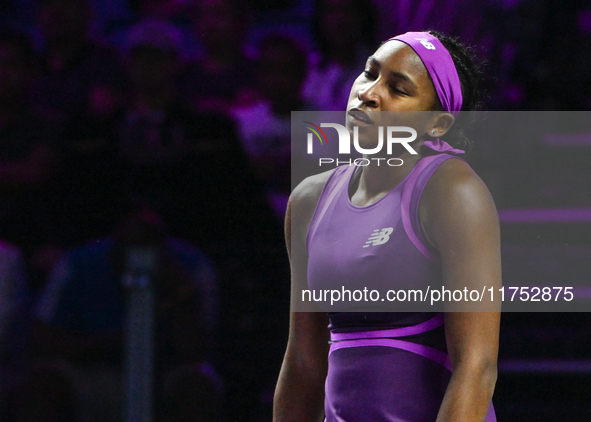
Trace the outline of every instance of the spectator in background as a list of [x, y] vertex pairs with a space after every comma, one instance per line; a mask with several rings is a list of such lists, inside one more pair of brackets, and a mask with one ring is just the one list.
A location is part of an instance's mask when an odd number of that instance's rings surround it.
[[210, 111], [227, 112], [232, 102], [241, 101], [251, 94], [253, 82], [253, 73], [252, 62], [247, 56], [244, 45], [249, 23], [249, 13], [248, 2], [240, 0], [197, 0], [193, 15], [194, 29], [203, 46], [203, 54], [197, 61], [189, 65], [184, 75], [181, 86], [183, 94], [191, 97], [197, 109]]
[[181, 34], [176, 27], [166, 21], [150, 18], [139, 23], [131, 28], [128, 35], [125, 62], [125, 68], [130, 84], [131, 94], [126, 105], [124, 128], [125, 132], [121, 138], [120, 151], [123, 159], [134, 165], [144, 165], [156, 163], [178, 163], [189, 151], [188, 139], [178, 134], [168, 139], [161, 139], [162, 135], [156, 128], [163, 124], [168, 113], [171, 117], [176, 114], [174, 109], [183, 101], [177, 92], [177, 83], [182, 64], [179, 55], [181, 40]]
[[56, 145], [58, 131], [52, 123], [35, 109], [27, 99], [26, 92], [34, 75], [35, 57], [31, 43], [25, 35], [16, 32], [4, 31], [0, 33], [0, 236], [22, 248], [25, 256], [30, 257], [53, 241], [52, 226], [55, 220], [55, 178], [59, 163]]
[[[260, 409], [262, 392], [268, 385], [272, 385], [279, 367], [284, 338], [281, 331], [287, 324], [287, 318], [269, 318], [287, 305], [289, 286], [281, 227], [266, 200], [262, 183], [250, 164], [230, 117], [228, 102], [222, 114], [214, 108], [195, 112], [173, 88], [182, 67], [173, 31], [167, 23], [143, 25], [131, 30], [125, 67], [130, 79], [129, 103], [122, 122], [118, 146], [124, 177], [132, 194], [145, 200], [161, 215], [173, 234], [192, 242], [212, 257], [219, 272], [221, 306], [224, 311], [221, 316], [221, 335], [223, 346], [217, 355], [220, 371], [226, 382], [229, 401], [224, 406], [228, 420], [251, 420]], [[216, 73], [198, 81], [207, 84], [211, 92], [222, 92], [235, 82], [231, 73], [224, 75]]]
[[[184, 237], [204, 249], [214, 257], [223, 250], [231, 254], [236, 252], [235, 245], [253, 245], [256, 239], [276, 237], [273, 226], [269, 227], [267, 218], [272, 218], [264, 208], [260, 182], [253, 173], [230, 119], [216, 112], [195, 112], [179, 94], [176, 88], [182, 65], [179, 57], [176, 28], [164, 21], [147, 20], [130, 30], [125, 68], [130, 82], [127, 108], [123, 112], [117, 145], [117, 149], [127, 190], [148, 203], [161, 215], [174, 234]], [[260, 232], [253, 235], [256, 226]]]
[[[177, 87], [178, 78], [182, 70], [182, 64], [179, 56], [180, 34], [175, 26], [165, 21], [148, 18], [129, 29], [124, 64], [129, 84], [129, 95], [117, 129], [116, 151], [122, 168], [122, 179], [128, 192], [148, 203], [157, 210], [174, 233], [196, 241], [203, 247], [206, 236], [200, 236], [190, 232], [188, 222], [190, 211], [186, 204], [201, 187], [193, 184], [191, 173], [192, 154], [206, 135], [201, 131], [210, 125], [195, 114], [187, 102], [178, 94]], [[217, 147], [224, 149], [220, 143]]]
[[[476, 47], [478, 53], [485, 53], [494, 41], [494, 35], [504, 35], [491, 33], [491, 22], [499, 18], [505, 9], [514, 8], [518, 3], [531, 0], [482, 0], [478, 2], [467, 0], [372, 0], [379, 11], [379, 39], [387, 39], [393, 33], [398, 33], [420, 28], [429, 28], [460, 37]], [[536, 3], [542, 3], [537, 0], [532, 0]], [[496, 23], [502, 25], [498, 20]]]
[[313, 60], [312, 67], [303, 89], [303, 95], [306, 100], [314, 104], [318, 110], [335, 111], [345, 110], [353, 81], [359, 76], [359, 69], [363, 67], [369, 54], [374, 50], [376, 44], [375, 33], [375, 11], [371, 0], [317, 0], [312, 23], [314, 35], [318, 49], [318, 54]]
[[124, 318], [130, 307], [129, 294], [121, 283], [128, 267], [128, 250], [135, 248], [149, 248], [156, 253], [156, 271], [151, 277], [155, 293], [155, 409], [158, 420], [219, 422], [221, 384], [207, 360], [211, 359], [217, 326], [217, 287], [212, 266], [202, 253], [183, 241], [170, 237], [157, 216], [149, 210], [140, 209], [130, 213], [122, 222], [117, 232], [108, 238], [96, 240], [71, 250], [55, 268], [36, 308], [31, 354], [39, 360], [28, 382], [17, 395], [14, 413], [16, 422], [33, 421], [122, 421], [124, 329]]
[[291, 111], [308, 110], [312, 107], [302, 99], [301, 88], [307, 72], [307, 55], [300, 45], [290, 37], [271, 33], [260, 42], [258, 58], [254, 64], [258, 70], [255, 78], [259, 99], [250, 104], [239, 106], [233, 109], [232, 114], [237, 124], [242, 143], [259, 175], [265, 183], [268, 198], [279, 219], [283, 219], [290, 191]]
[[105, 115], [98, 114], [87, 111], [72, 117], [62, 132], [60, 147], [61, 170], [57, 181], [59, 218], [55, 223], [61, 247], [68, 248], [97, 237], [105, 236], [113, 230], [120, 215], [122, 202], [121, 174], [117, 158], [116, 139], [118, 126], [123, 109], [119, 107], [116, 113]]
[[[112, 231], [119, 216], [124, 190], [123, 185], [130, 173], [122, 173], [119, 158], [125, 154], [124, 161], [139, 151], [144, 151], [155, 160], [165, 161], [169, 159], [158, 155], [167, 153], [153, 145], [144, 145], [143, 132], [130, 128], [125, 119], [141, 124], [145, 123], [151, 128], [149, 120], [160, 113], [159, 107], [166, 108], [176, 94], [176, 78], [181, 66], [177, 53], [181, 43], [181, 34], [171, 23], [151, 17], [143, 20], [126, 31], [124, 50], [129, 83], [126, 89], [116, 93], [118, 100], [114, 102], [109, 101], [109, 93], [101, 88], [97, 103], [91, 101], [92, 107], [82, 108], [70, 117], [64, 133], [62, 149], [65, 162], [63, 176], [60, 180], [61, 195], [62, 235], [70, 246], [104, 235]], [[132, 5], [138, 8], [140, 13], [149, 16], [173, 7], [173, 1], [138, 1]], [[180, 146], [175, 144], [169, 147], [169, 151]], [[118, 143], [120, 133], [125, 142]], [[126, 149], [137, 148], [133, 153]], [[155, 43], [155, 48], [145, 47]], [[130, 146], [138, 141], [140, 145]]]
[[[190, 17], [192, 8], [194, 4], [194, 0], [127, 0], [127, 3], [133, 14], [128, 24], [125, 28], [120, 27], [118, 32], [114, 27], [116, 36], [114, 40], [120, 47], [124, 46], [125, 35], [130, 27], [146, 19], [155, 19], [167, 21], [175, 26], [183, 34], [183, 41], [181, 51], [181, 56], [185, 61], [197, 56], [198, 46], [194, 35]], [[126, 22], [120, 21], [120, 25]]]
[[[220, 371], [226, 382], [229, 400], [224, 407], [230, 420], [249, 420], [259, 408], [261, 393], [266, 384], [272, 384], [279, 367], [284, 338], [280, 330], [288, 324], [285, 318], [269, 317], [287, 305], [289, 286], [281, 227], [266, 201], [262, 184], [249, 163], [231, 119], [223, 114], [212, 112], [195, 112], [174, 89], [181, 64], [170, 24], [151, 22], [131, 29], [125, 67], [130, 79], [129, 103], [123, 118], [117, 145], [123, 176], [130, 194], [147, 202], [161, 215], [173, 234], [196, 245], [210, 256], [219, 270], [221, 308], [225, 310], [220, 317], [222, 347], [217, 355]], [[226, 83], [225, 79], [216, 77], [207, 82], [213, 86]]]
[[117, 55], [108, 49], [94, 45], [89, 39], [88, 35], [91, 18], [90, 8], [87, 0], [39, 0], [36, 13], [37, 19], [44, 41], [42, 73], [36, 80], [32, 87], [32, 95], [35, 101], [47, 111], [52, 113], [55, 118], [65, 122], [71, 117], [83, 111], [89, 110], [94, 113], [105, 114], [113, 112], [121, 99], [120, 90], [123, 83], [123, 79]]

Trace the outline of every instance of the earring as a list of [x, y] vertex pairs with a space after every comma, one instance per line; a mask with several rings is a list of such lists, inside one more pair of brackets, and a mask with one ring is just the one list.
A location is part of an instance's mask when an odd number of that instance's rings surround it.
[[435, 135], [435, 130], [433, 130], [435, 129], [431, 130], [431, 135]]

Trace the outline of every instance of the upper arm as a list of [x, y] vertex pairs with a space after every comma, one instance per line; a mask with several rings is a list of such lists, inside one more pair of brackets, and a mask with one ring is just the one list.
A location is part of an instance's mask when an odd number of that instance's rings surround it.
[[501, 272], [500, 233], [498, 215], [490, 193], [484, 184], [465, 162], [458, 160], [448, 160], [441, 165], [427, 185], [420, 206], [420, 213], [425, 234], [440, 253], [444, 286], [450, 290], [472, 291], [476, 289], [483, 300], [462, 302], [462, 306], [451, 310], [465, 312], [452, 312], [446, 314], [446, 333], [449, 351], [452, 362], [462, 360], [496, 362], [500, 320], [500, 301], [492, 302], [490, 288], [497, 293], [502, 281]]
[[501, 287], [500, 230], [498, 216], [492, 197], [484, 184], [465, 162], [453, 159], [443, 163], [427, 184], [420, 204], [419, 215], [426, 237], [439, 251], [445, 285], [458, 289], [469, 288], [480, 288]]
[[299, 207], [305, 204], [305, 198], [298, 197], [297, 188], [290, 198], [286, 215], [286, 240], [290, 258], [292, 286], [292, 307], [290, 317], [289, 340], [278, 380], [274, 398], [273, 415], [273, 421], [320, 421], [324, 419], [323, 405], [324, 399], [324, 385], [328, 369], [328, 319], [325, 313], [317, 312], [299, 312], [294, 309], [293, 302], [294, 286], [307, 282], [305, 278], [307, 263], [304, 235], [300, 223], [293, 224], [293, 220], [303, 217], [303, 209]]
[[295, 189], [289, 199], [285, 221], [285, 230], [286, 244], [290, 261], [291, 277], [291, 310], [288, 346], [286, 358], [297, 359], [300, 365], [314, 365], [324, 373], [326, 369], [326, 357], [328, 353], [328, 347], [329, 333], [327, 329], [328, 319], [324, 312], [301, 312], [301, 307], [295, 304], [298, 294], [302, 288], [307, 288], [307, 269], [308, 259], [306, 245], [306, 238], [309, 225], [313, 215], [323, 186], [329, 174], [323, 174], [307, 179]]

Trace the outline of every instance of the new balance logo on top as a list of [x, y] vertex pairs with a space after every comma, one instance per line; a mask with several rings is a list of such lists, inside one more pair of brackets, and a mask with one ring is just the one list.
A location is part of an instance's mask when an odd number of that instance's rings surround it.
[[415, 40], [417, 40], [426, 48], [430, 50], [434, 50], [436, 49], [434, 45], [430, 42], [429, 42], [427, 38], [415, 38]]
[[393, 231], [393, 227], [386, 227], [388, 228], [378, 229], [374, 230], [368, 240], [363, 247], [365, 248], [371, 246], [375, 246], [383, 244], [387, 242], [390, 238], [390, 236]]

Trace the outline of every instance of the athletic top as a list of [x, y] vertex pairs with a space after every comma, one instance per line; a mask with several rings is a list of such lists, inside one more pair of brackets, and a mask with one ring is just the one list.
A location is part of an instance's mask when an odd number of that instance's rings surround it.
[[[331, 289], [342, 291], [343, 287], [349, 290], [360, 289], [377, 290], [382, 298], [392, 289], [399, 290], [435, 288], [443, 283], [438, 253], [426, 240], [421, 232], [418, 217], [418, 204], [427, 181], [440, 164], [454, 156], [447, 154], [439, 154], [422, 158], [402, 181], [380, 200], [366, 207], [359, 207], [353, 204], [349, 197], [349, 186], [360, 173], [355, 166], [343, 166], [336, 169], [325, 184], [309, 227], [307, 240], [308, 260], [308, 285], [311, 290]], [[351, 301], [350, 306], [339, 310], [353, 311], [362, 310], [379, 311], [382, 304], [387, 306], [382, 310], [392, 310], [393, 302], [376, 301]], [[380, 328], [389, 326], [383, 315], [375, 315], [364, 316], [361, 323], [364, 328]], [[358, 324], [346, 315], [333, 315], [331, 315], [331, 328], [338, 329]], [[413, 306], [412, 301], [398, 301], [396, 311], [410, 310]]]
[[[431, 422], [435, 421], [453, 369], [447, 353], [443, 312], [412, 312], [413, 302], [400, 303], [394, 312], [379, 312], [381, 301], [366, 303], [350, 301], [336, 312], [325, 303], [319, 303], [328, 312], [331, 335], [328, 372], [325, 387], [325, 422]], [[377, 290], [382, 297], [389, 290], [399, 290], [435, 288], [443, 283], [438, 253], [422, 236], [418, 216], [418, 207], [422, 192], [434, 171], [445, 161], [455, 156], [443, 153], [422, 158], [397, 186], [377, 202], [365, 207], [354, 206], [349, 197], [349, 188], [360, 173], [354, 165], [336, 168], [323, 188], [309, 227], [307, 239], [308, 261], [308, 287], [312, 290]], [[497, 421], [492, 403], [485, 422]]]

